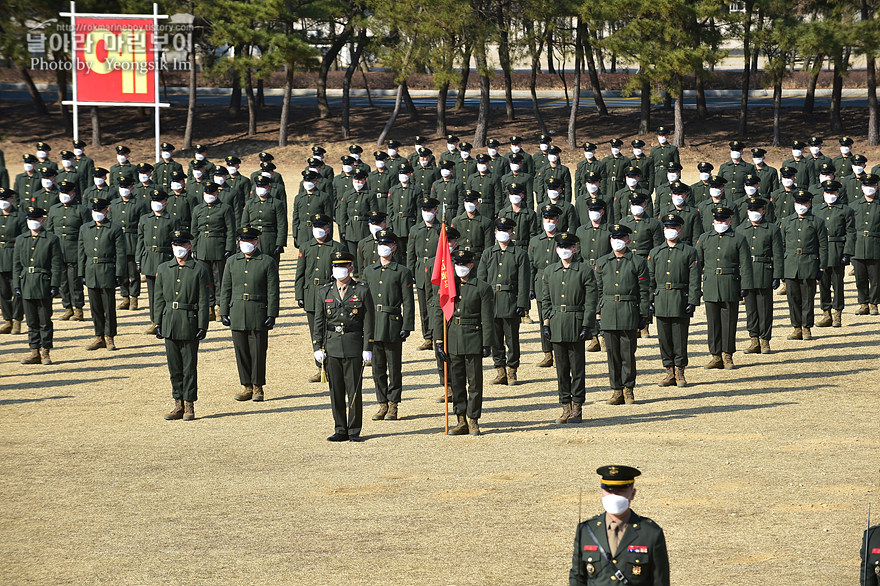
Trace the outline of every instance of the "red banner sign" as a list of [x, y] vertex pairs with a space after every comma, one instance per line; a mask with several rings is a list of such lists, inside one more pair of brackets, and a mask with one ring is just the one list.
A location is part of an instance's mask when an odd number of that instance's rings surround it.
[[75, 51], [77, 84], [77, 100], [81, 102], [138, 103], [151, 103], [156, 101], [154, 46], [155, 36], [153, 19], [128, 19], [83, 17], [76, 19]]

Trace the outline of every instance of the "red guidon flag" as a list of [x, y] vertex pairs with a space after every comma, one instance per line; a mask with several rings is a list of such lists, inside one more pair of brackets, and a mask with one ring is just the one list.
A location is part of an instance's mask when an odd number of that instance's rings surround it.
[[454, 312], [454, 302], [456, 295], [456, 288], [454, 278], [454, 273], [445, 224], [442, 224], [431, 280], [432, 284], [438, 286], [439, 303], [444, 315], [446, 321], [450, 320]]

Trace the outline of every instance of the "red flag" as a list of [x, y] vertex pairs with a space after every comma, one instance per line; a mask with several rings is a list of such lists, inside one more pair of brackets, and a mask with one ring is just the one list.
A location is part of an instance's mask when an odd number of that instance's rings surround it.
[[450, 252], [445, 224], [442, 224], [431, 280], [431, 283], [439, 287], [438, 293], [440, 306], [442, 310], [446, 321], [450, 320], [454, 312], [454, 302], [456, 295], [456, 289], [452, 261]]

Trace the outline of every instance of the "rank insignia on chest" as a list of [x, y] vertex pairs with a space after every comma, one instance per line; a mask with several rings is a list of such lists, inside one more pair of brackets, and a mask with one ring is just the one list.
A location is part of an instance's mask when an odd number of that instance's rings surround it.
[[349, 301], [356, 302], [357, 302], [361, 301], [358, 296], [354, 296], [350, 298]]
[[640, 567], [642, 566], [633, 566], [632, 571], [633, 575], [637, 576], [641, 575], [642, 568]]
[[589, 575], [593, 575], [595, 572], [595, 567], [592, 563], [588, 563], [586, 566], [586, 570], [588, 574]]
[[648, 547], [646, 546], [631, 545], [626, 548], [629, 553], [637, 553], [648, 554]]
[[598, 546], [596, 545], [584, 545], [583, 547], [584, 551], [598, 551]]
[[332, 303], [336, 300], [330, 299], [325, 299], [324, 302], [327, 303]]
[[880, 554], [880, 548], [872, 548], [871, 554]]
[[355, 315], [358, 313], [358, 309], [357, 308], [353, 308], [355, 309], [352, 309], [352, 314], [356, 314]]

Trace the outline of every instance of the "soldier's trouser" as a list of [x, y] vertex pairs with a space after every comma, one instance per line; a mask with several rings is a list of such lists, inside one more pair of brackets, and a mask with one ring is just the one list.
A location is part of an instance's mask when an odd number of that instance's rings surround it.
[[663, 367], [686, 367], [688, 363], [687, 345], [688, 341], [690, 318], [686, 317], [675, 318], [657, 316], [657, 334]]
[[557, 377], [559, 400], [561, 404], [573, 402], [581, 404], [585, 402], [585, 342], [553, 342], [552, 346], [555, 362]]
[[74, 307], [79, 308], [83, 308], [84, 304], [84, 292], [82, 283], [78, 278], [78, 267], [77, 263], [65, 263], [62, 273], [61, 284], [60, 290], [62, 299], [62, 303], [65, 308], [69, 308]]
[[380, 342], [374, 341], [372, 347], [372, 374], [376, 390], [377, 402], [382, 403], [391, 402], [400, 403], [402, 396], [402, 342]]
[[420, 321], [424, 339], [433, 339], [433, 332], [430, 324], [429, 311], [429, 305], [432, 295], [432, 286], [429, 282], [425, 287], [416, 287], [417, 297], [418, 297]]
[[23, 315], [22, 299], [14, 294], [12, 287], [12, 271], [7, 272], [0, 272], [0, 311], [4, 320], [21, 320]]
[[482, 359], [481, 354], [460, 355], [450, 354], [449, 370], [452, 389], [454, 413], [457, 415], [464, 414], [473, 419], [479, 419], [481, 415], [483, 392], [483, 382]]
[[165, 338], [166, 357], [172, 388], [172, 398], [187, 401], [197, 401], [197, 364], [199, 340], [174, 340]]
[[770, 340], [772, 336], [773, 308], [773, 291], [770, 287], [760, 289], [751, 289], [746, 291], [745, 301], [746, 315], [746, 325], [750, 337], [756, 337], [765, 340]]
[[792, 327], [799, 328], [803, 327], [810, 328], [814, 327], [814, 316], [815, 296], [817, 284], [817, 279], [786, 279], [787, 287], [786, 286], [787, 297]]
[[266, 384], [266, 362], [268, 343], [268, 330], [245, 330], [241, 331], [233, 330], [232, 335], [237, 365], [241, 386], [253, 385], [262, 386]]
[[[494, 318], [494, 330], [492, 350], [493, 363], [496, 368], [503, 367], [518, 368], [520, 364], [520, 339], [519, 332], [521, 320], [517, 317], [512, 318]], [[505, 358], [505, 343], [507, 347], [507, 352]]]
[[359, 276], [359, 268], [357, 259], [358, 257], [357, 251], [358, 247], [358, 242], [354, 241], [346, 240], [345, 244], [346, 244], [348, 252], [354, 256], [353, 267], [353, 276]]
[[604, 330], [610, 384], [612, 389], [620, 389], [624, 387], [634, 388], [636, 380], [636, 368], [635, 355], [637, 347], [638, 330]]
[[[542, 350], [544, 352], [551, 352], [553, 347], [551, 343], [542, 335], [538, 337], [540, 337]], [[543, 326], [544, 322], [544, 313], [542, 310], [542, 304], [536, 300], [537, 311], [538, 315], [538, 323]]]
[[858, 299], [858, 304], [880, 304], [880, 260], [865, 260], [853, 259], [852, 261], [854, 268]]
[[51, 320], [52, 312], [52, 298], [48, 297], [41, 299], [25, 299], [23, 302], [25, 316], [27, 321], [28, 331], [28, 342], [31, 349], [45, 348], [50, 349], [53, 347], [53, 324]]
[[340, 358], [328, 356], [325, 361], [325, 366], [329, 383], [331, 407], [336, 432], [353, 436], [360, 435], [362, 424], [362, 400], [363, 362], [360, 356], [353, 358]]
[[821, 280], [819, 281], [820, 301], [820, 306], [823, 311], [832, 309], [837, 310], [843, 310], [844, 306], [844, 280], [845, 266], [836, 266], [824, 268]]
[[115, 302], [115, 289], [111, 288], [89, 288], [89, 303], [94, 325], [95, 332], [96, 336], [108, 336], [113, 337], [117, 335], [117, 320]]
[[710, 354], [717, 355], [724, 353], [734, 354], [735, 350], [735, 341], [739, 302], [706, 302], [707, 328], [707, 335]]
[[155, 276], [145, 275], [147, 287], [148, 300], [149, 314], [151, 323], [155, 323], [154, 313], [153, 306], [154, 300], [154, 296]]
[[[310, 340], [315, 339], [314, 330], [315, 312], [311, 311], [306, 311], [308, 328], [309, 328]], [[321, 367], [321, 362], [315, 361], [316, 366], [320, 369]]]
[[141, 289], [140, 277], [140, 273], [137, 269], [134, 255], [126, 255], [126, 274], [120, 289], [120, 293], [122, 297], [139, 297]]
[[211, 287], [209, 293], [209, 306], [214, 307], [217, 303], [217, 293], [220, 289], [226, 260], [222, 260], [202, 261], [208, 268], [211, 279]]

